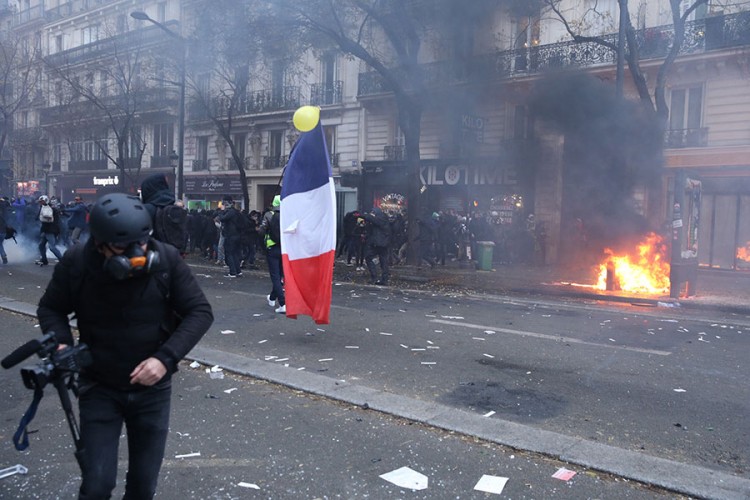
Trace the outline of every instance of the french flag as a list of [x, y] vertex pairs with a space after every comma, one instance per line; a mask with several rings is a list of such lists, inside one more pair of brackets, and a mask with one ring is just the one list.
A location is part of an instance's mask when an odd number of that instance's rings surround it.
[[332, 292], [332, 283], [336, 241], [336, 216], [335, 189], [329, 155], [321, 125], [319, 124], [311, 131], [302, 133], [294, 147], [283, 177], [280, 212], [281, 243], [284, 278], [286, 316], [295, 319], [299, 314], [311, 316], [316, 324], [328, 324]]

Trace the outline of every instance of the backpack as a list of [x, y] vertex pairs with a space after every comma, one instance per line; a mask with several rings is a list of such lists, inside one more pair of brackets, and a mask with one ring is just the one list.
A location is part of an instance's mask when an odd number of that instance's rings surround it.
[[278, 211], [274, 211], [274, 212], [269, 225], [269, 235], [270, 239], [274, 241], [276, 244], [280, 244], [281, 240], [280, 235], [280, 214]]
[[40, 211], [39, 216], [39, 220], [44, 223], [49, 223], [54, 221], [54, 213], [52, 207], [48, 205], [42, 205]]
[[175, 246], [182, 254], [185, 250], [188, 239], [187, 222], [187, 210], [176, 205], [172, 204], [163, 207], [159, 206], [156, 210], [154, 224], [154, 237], [158, 240]]
[[6, 226], [5, 232], [4, 239], [13, 239], [15, 242], [15, 236], [17, 233], [16, 229], [11, 226]]

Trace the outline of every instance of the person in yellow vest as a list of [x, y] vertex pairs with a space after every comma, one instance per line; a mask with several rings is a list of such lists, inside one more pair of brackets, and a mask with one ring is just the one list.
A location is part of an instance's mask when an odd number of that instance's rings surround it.
[[275, 308], [275, 312], [282, 314], [286, 314], [285, 302], [285, 298], [283, 286], [283, 271], [280, 232], [280, 195], [276, 195], [273, 199], [271, 209], [264, 214], [259, 230], [264, 236], [269, 273], [272, 283], [272, 291], [267, 297], [267, 302], [270, 307], [276, 307], [276, 300], [278, 300], [279, 307]]

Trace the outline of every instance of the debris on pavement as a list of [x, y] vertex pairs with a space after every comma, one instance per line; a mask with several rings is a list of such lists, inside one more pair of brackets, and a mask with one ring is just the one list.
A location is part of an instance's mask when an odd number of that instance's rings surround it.
[[202, 456], [200, 452], [193, 452], [191, 453], [183, 454], [179, 455], [175, 455], [175, 459], [182, 458], [189, 458]]
[[509, 478], [489, 475], [483, 475], [474, 487], [474, 490], [496, 494], [501, 494]]
[[487, 412], [487, 413], [482, 416], [484, 417], [490, 417], [496, 413], [495, 411], [491, 411]]
[[199, 368], [200, 368], [201, 364], [196, 361], [192, 361], [194, 362], [190, 363], [189, 367], [194, 369]]
[[237, 333], [233, 330], [228, 329], [226, 330], [221, 330], [220, 334], [232, 334]]
[[559, 468], [551, 477], [564, 481], [568, 481], [573, 478], [576, 474], [576, 472], [565, 468]]
[[238, 389], [236, 387], [234, 388], [227, 389], [222, 392], [224, 392], [228, 394], [230, 394], [236, 390]]
[[260, 488], [257, 484], [251, 483], [241, 482], [236, 485], [239, 487], [249, 488], [253, 489], [260, 490]]
[[379, 477], [400, 487], [415, 490], [425, 490], [428, 486], [428, 477], [408, 467], [403, 467], [381, 475]]
[[674, 390], [674, 392], [682, 393], [686, 392], [686, 390], [681, 388], [672, 389]]
[[28, 474], [28, 469], [21, 464], [17, 464], [17, 465], [0, 470], [0, 479], [1, 479], [17, 474]]

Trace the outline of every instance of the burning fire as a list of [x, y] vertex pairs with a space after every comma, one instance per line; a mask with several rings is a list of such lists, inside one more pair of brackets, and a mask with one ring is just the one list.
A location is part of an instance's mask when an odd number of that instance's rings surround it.
[[654, 233], [649, 233], [643, 241], [639, 243], [630, 255], [615, 255], [611, 249], [604, 249], [607, 256], [603, 263], [599, 267], [598, 281], [595, 289], [607, 290], [607, 281], [608, 267], [612, 275], [614, 289], [630, 292], [647, 293], [658, 293], [668, 291], [670, 286], [669, 272], [670, 268], [667, 259], [667, 246], [663, 242], [662, 237]]
[[738, 247], [736, 256], [738, 260], [741, 260], [746, 262], [750, 262], [750, 241], [748, 241], [744, 247]]

